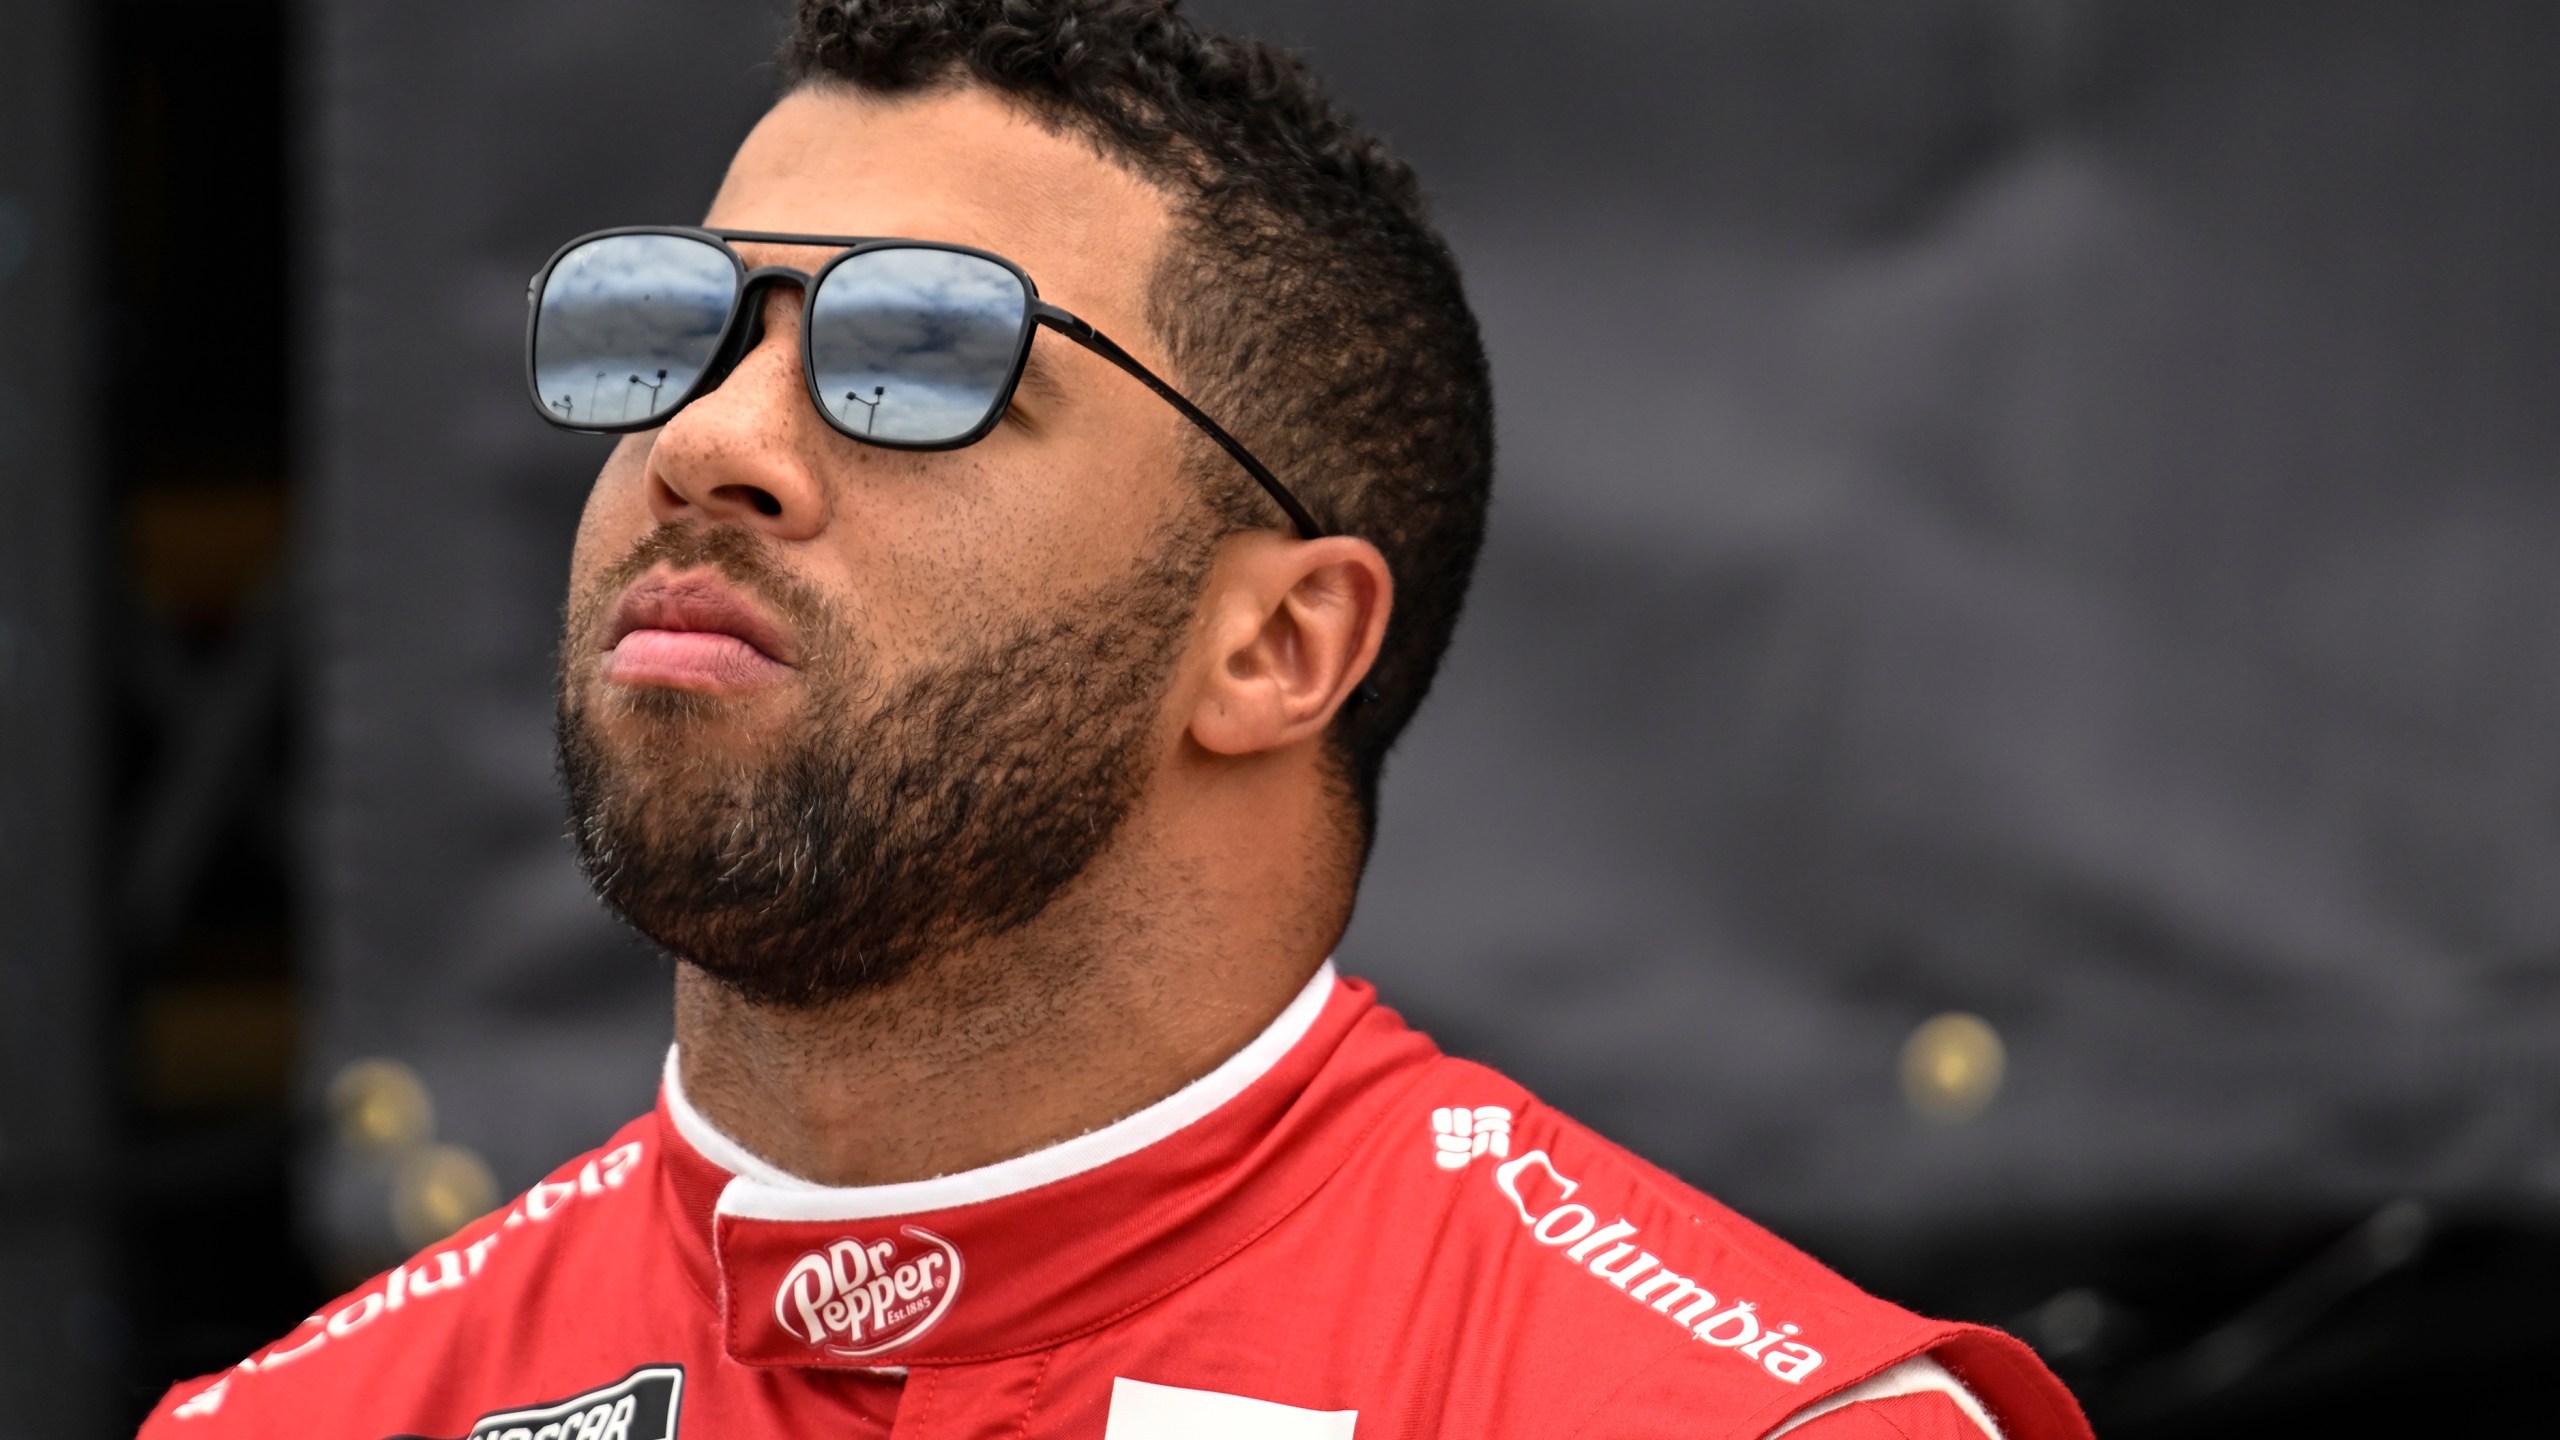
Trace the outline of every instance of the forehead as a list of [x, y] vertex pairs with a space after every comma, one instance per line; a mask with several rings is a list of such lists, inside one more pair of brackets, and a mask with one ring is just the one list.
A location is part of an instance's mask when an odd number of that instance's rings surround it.
[[[970, 86], [888, 100], [837, 87], [811, 87], [788, 94], [757, 125], [736, 154], [705, 222], [713, 227], [852, 236], [891, 236], [962, 243], [1003, 254], [1029, 273], [1042, 295], [1108, 330], [1132, 331], [1144, 316], [1146, 279], [1172, 222], [1164, 196], [1076, 136], [1053, 133], [992, 92]], [[815, 263], [810, 255], [742, 246], [751, 262]]]

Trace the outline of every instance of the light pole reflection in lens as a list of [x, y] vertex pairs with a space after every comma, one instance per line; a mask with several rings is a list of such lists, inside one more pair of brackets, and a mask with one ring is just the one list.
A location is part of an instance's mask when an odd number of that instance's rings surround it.
[[660, 369], [655, 372], [656, 376], [655, 382], [645, 381], [636, 373], [629, 376], [629, 384], [648, 390], [650, 397], [646, 414], [654, 416], [656, 410], [658, 397], [669, 372], [665, 369]]
[[846, 400], [863, 404], [867, 407], [866, 415], [865, 434], [872, 433], [876, 422], [876, 411], [885, 396], [885, 386], [875, 386], [872, 396], [867, 398], [854, 391], [847, 391]]

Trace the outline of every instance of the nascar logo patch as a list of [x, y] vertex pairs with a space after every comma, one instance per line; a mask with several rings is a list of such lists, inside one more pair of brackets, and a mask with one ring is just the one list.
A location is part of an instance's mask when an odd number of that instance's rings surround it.
[[[676, 1440], [684, 1372], [677, 1366], [653, 1366], [638, 1370], [617, 1383], [553, 1403], [485, 1415], [468, 1430], [466, 1440]], [[426, 1440], [426, 1436], [401, 1436], [393, 1440]]]

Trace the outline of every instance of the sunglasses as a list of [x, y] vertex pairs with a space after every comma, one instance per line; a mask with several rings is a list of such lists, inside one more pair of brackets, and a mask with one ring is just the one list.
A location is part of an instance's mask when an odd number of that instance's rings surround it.
[[[1242, 445], [1184, 396], [1084, 320], [1042, 300], [1019, 265], [989, 252], [939, 242], [668, 227], [628, 227], [582, 235], [555, 253], [530, 283], [526, 375], [536, 406], [551, 424], [581, 432], [622, 433], [652, 428], [719, 384], [762, 341], [763, 292], [786, 283], [802, 290], [801, 362], [810, 398], [833, 429], [861, 443], [908, 450], [952, 450], [981, 440], [1003, 416], [1025, 367], [1036, 327], [1046, 326], [1115, 365], [1156, 393], [1236, 460], [1309, 540], [1327, 533], [1281, 482]], [[814, 274], [785, 266], [749, 267], [732, 242], [839, 248]]]

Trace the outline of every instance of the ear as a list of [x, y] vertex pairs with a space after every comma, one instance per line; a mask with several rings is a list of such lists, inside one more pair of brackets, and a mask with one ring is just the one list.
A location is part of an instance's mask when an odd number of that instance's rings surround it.
[[1203, 609], [1205, 660], [1188, 733], [1210, 753], [1239, 756], [1282, 749], [1322, 733], [1373, 665], [1384, 636], [1392, 601], [1391, 575], [1381, 553], [1366, 540], [1339, 536], [1307, 541], [1275, 532], [1255, 531], [1223, 541]]

